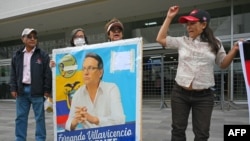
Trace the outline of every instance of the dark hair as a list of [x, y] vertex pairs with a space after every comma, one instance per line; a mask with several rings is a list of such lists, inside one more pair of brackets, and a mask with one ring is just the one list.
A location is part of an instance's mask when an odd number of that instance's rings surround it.
[[75, 34], [79, 31], [82, 31], [84, 34], [84, 39], [86, 44], [88, 44], [88, 40], [85, 32], [82, 28], [77, 28], [73, 30], [72, 30], [70, 42], [71, 46], [76, 46], [74, 43]]
[[101, 57], [97, 54], [92, 52], [89, 53], [88, 52], [85, 56], [85, 59], [89, 57], [94, 58], [96, 61], [97, 59], [98, 64], [98, 68], [101, 69], [103, 69], [103, 61]]
[[213, 52], [214, 52], [216, 55], [218, 51], [221, 46], [221, 42], [215, 37], [212, 30], [209, 26], [209, 24], [208, 22], [205, 28], [201, 34], [201, 41], [208, 42], [208, 43], [211, 47]]
[[[102, 58], [97, 54], [92, 52], [89, 52], [91, 53], [87, 53], [85, 56], [85, 59], [89, 57], [93, 58], [93, 59], [97, 60], [98, 64], [97, 68], [98, 66], [98, 70], [99, 69], [103, 70], [103, 74], [102, 74], [103, 76], [104, 72], [103, 67], [104, 67]], [[100, 79], [102, 79], [102, 76], [101, 77]]]

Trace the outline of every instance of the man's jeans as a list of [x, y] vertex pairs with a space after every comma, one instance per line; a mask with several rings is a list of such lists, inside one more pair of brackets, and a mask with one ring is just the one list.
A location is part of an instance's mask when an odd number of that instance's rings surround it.
[[186, 141], [186, 136], [185, 131], [187, 127], [190, 110], [192, 111], [192, 119], [193, 131], [195, 135], [195, 137], [194, 141], [207, 141], [209, 137], [210, 123], [214, 102], [214, 98], [211, 90], [209, 89], [204, 90], [200, 91], [192, 91], [186, 90], [176, 84], [173, 89], [171, 97], [172, 119], [172, 141]]
[[24, 85], [24, 95], [20, 96], [17, 97], [16, 102], [16, 119], [15, 121], [16, 125], [15, 129], [16, 141], [26, 141], [27, 131], [28, 123], [28, 119], [30, 108], [31, 104], [32, 105], [35, 117], [36, 122], [35, 139], [37, 141], [45, 141], [46, 139], [45, 117], [44, 106], [44, 97], [31, 97], [30, 88], [31, 88], [30, 85]]

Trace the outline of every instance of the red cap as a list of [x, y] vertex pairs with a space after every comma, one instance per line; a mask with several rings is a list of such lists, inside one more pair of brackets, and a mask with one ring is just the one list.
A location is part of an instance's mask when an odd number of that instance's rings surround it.
[[187, 23], [188, 21], [192, 22], [196, 22], [200, 21], [201, 22], [205, 22], [209, 23], [210, 19], [210, 14], [206, 11], [198, 9], [194, 9], [196, 10], [191, 11], [189, 15], [185, 16], [181, 16], [178, 21], [180, 22], [178, 23]]

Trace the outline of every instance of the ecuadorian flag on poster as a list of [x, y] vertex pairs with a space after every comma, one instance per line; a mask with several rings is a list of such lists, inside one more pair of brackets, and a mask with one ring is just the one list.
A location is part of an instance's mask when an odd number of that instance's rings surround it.
[[[245, 80], [247, 95], [248, 101], [249, 117], [250, 117], [250, 40], [246, 40], [248, 41], [239, 42], [240, 55], [241, 59], [243, 72]], [[250, 122], [250, 118], [249, 119], [249, 124]]]
[[[54, 134], [54, 140], [57, 141], [107, 141], [137, 141], [141, 140], [141, 106], [142, 70], [142, 38], [132, 38], [134, 39], [129, 39], [111, 42], [87, 45], [78, 47], [68, 47], [56, 49], [53, 49], [52, 58], [55, 62], [55, 67], [52, 68], [53, 76], [53, 104]], [[106, 126], [85, 127], [80, 122], [74, 130], [67, 129], [67, 122], [71, 108], [72, 110], [71, 104], [74, 98], [76, 92], [80, 93], [85, 91], [78, 91], [84, 86], [83, 71], [82, 69], [86, 54], [94, 53], [99, 55], [103, 61], [103, 72], [102, 82], [113, 83], [118, 87], [121, 99], [121, 102], [125, 118], [125, 123]], [[96, 111], [92, 110], [91, 112], [96, 115], [102, 115], [103, 111]], [[108, 104], [100, 107], [108, 107], [107, 110], [114, 109]], [[101, 118], [106, 118], [109, 116], [105, 115]], [[110, 103], [114, 103], [118, 101], [112, 101]]]

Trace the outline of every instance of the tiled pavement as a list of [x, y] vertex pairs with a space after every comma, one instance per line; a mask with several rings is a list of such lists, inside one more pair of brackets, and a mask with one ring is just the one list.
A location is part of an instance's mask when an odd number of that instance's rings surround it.
[[[160, 102], [154, 101], [155, 102], [149, 101], [144, 101], [142, 109], [142, 141], [170, 141], [171, 135], [171, 109], [168, 107], [160, 108]], [[210, 141], [223, 141], [223, 128], [224, 124], [242, 124], [244, 125], [249, 124], [248, 109], [247, 105], [237, 105], [233, 108], [222, 110], [221, 109], [220, 105], [216, 105], [214, 109], [211, 122]], [[15, 109], [15, 101], [0, 101], [0, 141], [14, 141], [14, 131]], [[47, 133], [47, 141], [53, 141], [54, 137], [53, 136], [53, 113], [46, 113]], [[27, 141], [35, 141], [34, 136], [35, 122], [33, 116], [33, 112], [31, 109], [29, 118], [28, 137]], [[189, 120], [188, 128], [186, 132], [187, 136], [187, 141], [192, 141], [194, 136], [192, 131], [191, 124], [191, 120]]]

